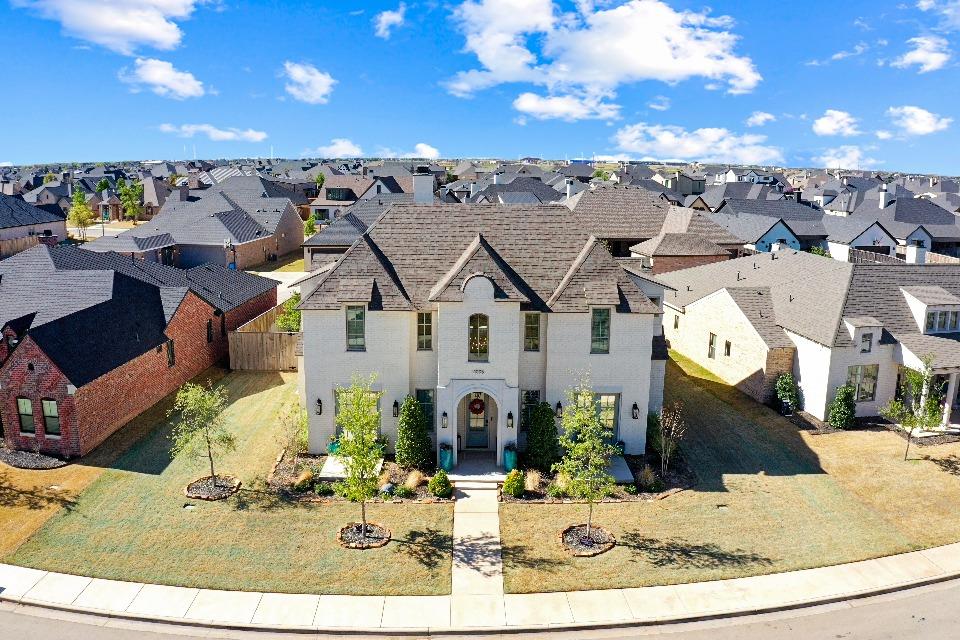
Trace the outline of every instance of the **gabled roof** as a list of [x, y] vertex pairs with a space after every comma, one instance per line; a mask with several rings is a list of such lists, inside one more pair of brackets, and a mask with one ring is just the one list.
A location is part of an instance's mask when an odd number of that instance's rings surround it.
[[64, 221], [64, 218], [52, 212], [32, 205], [17, 197], [0, 194], [0, 229]]
[[783, 221], [797, 237], [815, 237], [824, 238], [828, 235], [822, 221], [824, 214], [810, 207], [788, 200], [751, 200], [729, 199], [724, 201], [723, 205], [710, 215], [710, 219], [725, 227], [733, 234], [749, 242], [753, 242], [764, 234], [778, 221]]
[[622, 312], [636, 312], [655, 313], [660, 311], [635, 285], [616, 261], [611, 259], [608, 251], [595, 237], [591, 236], [569, 268], [557, 288], [547, 301], [547, 306], [554, 311], [583, 311], [593, 305], [612, 305]]
[[431, 290], [428, 301], [463, 301], [463, 289], [471, 278], [481, 276], [490, 280], [494, 287], [494, 298], [529, 303], [531, 299], [520, 290], [525, 287], [521, 280], [487, 242], [479, 232], [451, 268]]
[[[382, 308], [400, 310], [432, 308], [431, 295], [446, 295], [454, 284], [480, 271], [497, 281], [507, 295], [525, 296], [530, 302], [520, 302], [524, 307], [544, 311], [587, 311], [583, 286], [586, 281], [614, 281], [622, 294], [617, 308], [622, 311], [652, 313], [658, 312], [601, 243], [593, 242], [580, 225], [571, 224], [569, 209], [562, 206], [399, 204], [391, 207], [370, 228], [362, 240], [353, 245], [323, 277], [312, 294], [300, 306], [304, 309], [340, 309], [342, 304], [336, 300], [339, 280], [364, 276], [380, 279], [389, 276], [395, 284], [397, 295], [382, 294]], [[564, 280], [579, 281], [561, 297], [553, 309], [546, 304]], [[510, 284], [517, 292], [508, 292]]]
[[663, 233], [629, 248], [632, 253], [648, 256], [730, 256], [730, 252], [699, 235], [688, 233]]
[[960, 297], [948, 291], [940, 285], [917, 285], [901, 287], [903, 291], [909, 294], [924, 304], [929, 306], [948, 305], [960, 305]]
[[413, 194], [381, 194], [373, 198], [360, 200], [346, 208], [342, 211], [339, 217], [304, 242], [302, 246], [329, 246], [346, 248], [353, 244], [377, 219], [384, 211], [394, 204], [403, 203], [412, 203], [414, 199]]
[[794, 346], [784, 331], [777, 323], [777, 318], [774, 310], [772, 293], [769, 287], [750, 288], [746, 287], [727, 287], [725, 290], [749, 321], [754, 329], [769, 348], [788, 348]]

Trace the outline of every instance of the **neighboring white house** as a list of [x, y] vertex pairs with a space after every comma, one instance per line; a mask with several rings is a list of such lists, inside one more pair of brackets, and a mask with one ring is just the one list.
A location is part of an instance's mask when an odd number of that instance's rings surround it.
[[855, 387], [858, 416], [873, 416], [896, 395], [901, 367], [920, 368], [923, 357], [933, 357], [933, 369], [945, 389], [944, 424], [956, 424], [953, 412], [958, 393], [957, 377], [960, 370], [960, 265], [884, 264], [850, 264], [790, 249], [671, 272], [658, 278], [675, 289], [664, 299], [664, 333], [671, 347], [756, 397], [768, 396], [779, 370], [791, 370], [784, 362], [784, 349], [793, 350], [792, 370], [802, 391], [804, 409], [820, 420], [827, 419], [828, 407], [838, 387], [848, 382]]
[[570, 210], [561, 206], [397, 204], [388, 209], [320, 280], [302, 302], [303, 395], [309, 416], [309, 450], [321, 451], [335, 433], [335, 388], [349, 385], [353, 376], [376, 374], [375, 390], [381, 391], [381, 431], [393, 446], [397, 425], [396, 409], [409, 394], [420, 400], [431, 419], [434, 442], [450, 444], [456, 452], [465, 449], [494, 451], [499, 465], [505, 444], [522, 443], [527, 411], [542, 400], [561, 414], [567, 393], [587, 373], [598, 396], [598, 410], [630, 453], [644, 452], [647, 413], [661, 408], [666, 354], [661, 333], [663, 285], [621, 267], [602, 243], [570, 222]]

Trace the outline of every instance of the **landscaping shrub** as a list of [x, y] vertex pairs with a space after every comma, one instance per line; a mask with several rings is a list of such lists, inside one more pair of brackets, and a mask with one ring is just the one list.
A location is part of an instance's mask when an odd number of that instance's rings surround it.
[[855, 389], [850, 385], [844, 385], [838, 388], [835, 396], [829, 407], [828, 421], [832, 428], [843, 430], [855, 427], [856, 410], [855, 397], [854, 399]]
[[307, 491], [312, 488], [314, 475], [310, 469], [304, 469], [297, 477], [293, 485], [293, 490], [300, 492]]
[[817, 246], [811, 246], [808, 252], [815, 255], [826, 257], [830, 257], [829, 252], [821, 247]]
[[525, 488], [523, 472], [518, 469], [513, 469], [507, 476], [503, 485], [503, 493], [516, 498], [522, 498]]
[[788, 404], [794, 409], [799, 409], [800, 400], [798, 387], [792, 373], [784, 372], [779, 375], [776, 381], [775, 388], [777, 398], [783, 403]]
[[411, 490], [415, 490], [426, 481], [426, 476], [419, 470], [412, 470], [407, 476], [403, 485]]
[[297, 308], [301, 301], [301, 296], [299, 292], [295, 292], [288, 300], [283, 303], [282, 311], [278, 315], [276, 321], [276, 326], [280, 331], [293, 332], [299, 332], [301, 329], [301, 313]]
[[635, 495], [639, 493], [639, 491], [635, 483], [631, 483], [629, 484], [623, 485], [623, 488], [626, 493], [630, 495]]
[[428, 431], [427, 419], [421, 405], [413, 397], [408, 395], [403, 402], [399, 410], [395, 456], [396, 463], [402, 467], [424, 469], [429, 468], [432, 462], [432, 446]]
[[310, 237], [316, 233], [316, 220], [315, 215], [311, 214], [306, 221], [304, 227], [304, 233], [305, 237]]
[[528, 432], [526, 456], [530, 466], [543, 471], [549, 471], [559, 456], [558, 432], [554, 412], [549, 403], [542, 402], [533, 409]]
[[638, 482], [641, 489], [646, 492], [658, 493], [664, 489], [664, 485], [661, 479], [656, 474], [650, 465], [645, 465], [639, 475]]
[[524, 484], [525, 490], [533, 492], [538, 491], [541, 481], [541, 475], [536, 469], [530, 469], [525, 472], [525, 479]]
[[647, 452], [658, 452], [658, 441], [660, 433], [660, 414], [652, 412], [648, 414], [647, 419], [646, 448]]
[[546, 492], [549, 497], [556, 499], [562, 498], [566, 497], [566, 493], [562, 487], [555, 482], [550, 484], [547, 488]]
[[428, 489], [432, 495], [441, 498], [449, 498], [453, 492], [453, 488], [446, 473], [443, 469], [439, 469], [431, 479], [428, 485]]
[[398, 498], [408, 499], [416, 496], [416, 491], [412, 489], [405, 485], [400, 485], [395, 488], [393, 495]]
[[333, 484], [329, 482], [321, 481], [314, 484], [314, 493], [319, 496], [325, 496], [323, 497], [331, 496], [335, 494], [335, 489]]

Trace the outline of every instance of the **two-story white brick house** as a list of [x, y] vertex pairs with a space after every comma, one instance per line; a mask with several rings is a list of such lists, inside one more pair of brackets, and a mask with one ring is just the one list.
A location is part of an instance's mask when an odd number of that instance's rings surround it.
[[631, 454], [644, 451], [646, 415], [661, 408], [665, 354], [661, 332], [663, 285], [623, 269], [603, 243], [571, 223], [569, 210], [561, 206], [398, 204], [387, 210], [331, 269], [327, 270], [302, 303], [303, 357], [303, 392], [309, 416], [309, 450], [321, 451], [335, 433], [335, 387], [349, 384], [353, 375], [377, 374], [376, 389], [381, 392], [381, 431], [393, 445], [396, 438], [396, 409], [408, 394], [417, 398], [431, 416], [435, 443], [449, 443], [457, 452], [468, 449], [494, 451], [499, 465], [505, 444], [521, 442], [527, 409], [545, 400], [561, 414], [566, 393], [586, 372], [597, 394], [598, 410]]

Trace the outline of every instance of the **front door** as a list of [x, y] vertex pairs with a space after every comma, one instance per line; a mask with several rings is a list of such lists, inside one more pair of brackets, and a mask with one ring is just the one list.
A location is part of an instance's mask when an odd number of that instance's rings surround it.
[[487, 401], [484, 394], [480, 393], [473, 393], [470, 397], [467, 408], [468, 412], [467, 448], [479, 448], [484, 449], [488, 446], [487, 423]]

